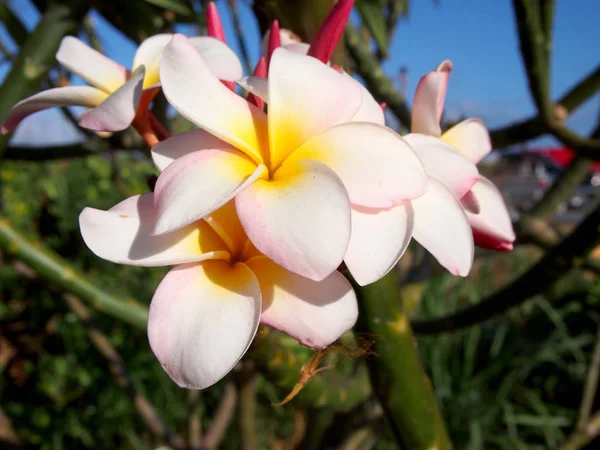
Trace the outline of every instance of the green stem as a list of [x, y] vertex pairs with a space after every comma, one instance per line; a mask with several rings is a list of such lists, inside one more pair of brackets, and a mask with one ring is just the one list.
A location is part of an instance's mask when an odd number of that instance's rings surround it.
[[582, 267], [585, 263], [584, 255], [598, 243], [600, 236], [598, 229], [600, 222], [600, 204], [586, 218], [568, 237], [548, 251], [543, 258], [525, 273], [514, 281], [508, 286], [476, 304], [449, 315], [429, 320], [413, 322], [413, 327], [416, 333], [427, 334], [432, 334], [464, 328], [491, 318], [543, 291], [559, 280], [572, 268]]
[[401, 123], [404, 128], [410, 129], [411, 113], [406, 103], [404, 98], [395, 88], [393, 84], [383, 72], [376, 57], [372, 53], [370, 47], [362, 44], [359, 34], [350, 23], [346, 26], [345, 35], [345, 42], [346, 48], [354, 64], [354, 69], [364, 80], [368, 88], [378, 101], [387, 103], [387, 107], [391, 110]]
[[[66, 34], [75, 33], [87, 9], [85, 2], [70, 2], [68, 3], [53, 3], [49, 6], [35, 29], [25, 41], [9, 72], [0, 88], [0, 118], [4, 118], [11, 107], [19, 101], [37, 91], [55, 62], [55, 55], [62, 39]], [[11, 135], [5, 135], [0, 138], [0, 156], [1, 156]]]
[[578, 428], [584, 428], [589, 419], [596, 395], [600, 378], [600, 327], [599, 325], [597, 333], [596, 341], [589, 366], [582, 397], [577, 425]]
[[377, 282], [365, 287], [356, 286], [360, 312], [356, 330], [374, 337], [376, 342], [373, 348], [375, 355], [368, 358], [368, 365], [373, 388], [383, 407], [393, 432], [401, 447], [413, 450], [446, 450], [452, 448], [430, 381], [422, 365], [416, 341], [407, 317], [403, 312], [401, 302], [398, 296], [398, 283], [395, 272], [391, 272]]
[[87, 280], [86, 276], [59, 255], [48, 249], [44, 248], [43, 244], [30, 240], [13, 228], [6, 219], [0, 218], [0, 247], [13, 257], [25, 263], [40, 275], [65, 292], [69, 292], [91, 305], [96, 309], [116, 317], [139, 328], [145, 328], [148, 314], [147, 308], [139, 304], [133, 299], [122, 298], [107, 292], [102, 288]]

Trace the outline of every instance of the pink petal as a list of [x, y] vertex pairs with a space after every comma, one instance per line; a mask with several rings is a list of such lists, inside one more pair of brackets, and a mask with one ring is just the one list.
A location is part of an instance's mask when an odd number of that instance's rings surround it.
[[448, 80], [447, 72], [430, 72], [421, 78], [416, 90], [413, 100], [412, 120], [411, 129], [412, 133], [419, 133], [439, 137], [441, 134], [440, 121]]
[[414, 213], [414, 220], [413, 237], [438, 260], [438, 262], [454, 275], [467, 276], [472, 266], [474, 251], [473, 237], [467, 219], [459, 202], [445, 186], [434, 179], [430, 179], [427, 193], [412, 202]]
[[457, 124], [442, 135], [443, 140], [454, 147], [463, 155], [471, 160], [475, 164], [479, 163], [492, 149], [491, 141], [488, 130], [480, 119], [475, 118], [471, 118]]
[[279, 48], [273, 54], [269, 74], [269, 110], [268, 119], [270, 147], [270, 165], [277, 168], [289, 155], [312, 137], [335, 125], [350, 121], [361, 106], [361, 91], [354, 81], [315, 59]]
[[114, 92], [107, 97], [101, 104], [83, 114], [77, 123], [82, 127], [96, 131], [121, 131], [129, 127], [136, 115], [142, 93], [145, 72], [143, 66], [124, 84]]
[[389, 209], [370, 209], [356, 206], [352, 206], [352, 230], [350, 242], [344, 260], [351, 274], [359, 285], [364, 286], [374, 282], [386, 275], [396, 264], [404, 253], [411, 239], [414, 219], [411, 202], [407, 202]]
[[473, 186], [472, 191], [473, 195], [477, 198], [481, 208], [479, 214], [474, 214], [470, 212], [466, 212], [469, 222], [477, 239], [476, 244], [481, 247], [499, 250], [512, 250], [512, 246], [515, 239], [515, 235], [510, 216], [502, 195], [493, 183], [488, 179], [480, 176], [480, 180]]
[[321, 281], [313, 281], [286, 270], [265, 257], [251, 259], [247, 264], [256, 276], [260, 284], [263, 302], [262, 323], [286, 333], [304, 345], [313, 348], [323, 348], [333, 343], [344, 333], [350, 330], [356, 321], [358, 314], [356, 296], [350, 284], [343, 275], [336, 271]]
[[152, 235], [156, 218], [152, 194], [145, 194], [128, 198], [107, 211], [86, 207], [79, 216], [79, 222], [81, 233], [86, 244], [94, 254], [106, 260], [117, 263], [140, 266], [156, 266], [171, 265], [217, 258], [227, 259], [229, 255], [225, 244], [207, 223], [201, 221], [167, 234], [156, 236]]
[[78, 39], [72, 36], [66, 36], [61, 42], [60, 46], [56, 55], [57, 61], [64, 67], [71, 72], [77, 75], [93, 86], [110, 93], [116, 90], [127, 80], [128, 72], [124, 67], [108, 58], [90, 47]]
[[235, 150], [232, 146], [204, 130], [199, 129], [195, 129], [179, 134], [175, 135], [165, 140], [160, 142], [152, 148], [151, 152], [152, 158], [157, 168], [161, 171], [165, 170], [173, 161], [188, 154], [201, 150], [215, 149], [222, 150]]
[[238, 81], [243, 75], [243, 70], [241, 62], [233, 50], [220, 40], [210, 37], [192, 37], [188, 39], [190, 43], [200, 55], [210, 71], [214, 76], [220, 80], [227, 81]]
[[88, 86], [69, 86], [46, 90], [33, 95], [19, 102], [13, 106], [4, 119], [1, 130], [4, 133], [14, 130], [21, 121], [28, 116], [36, 112], [46, 109], [59, 106], [76, 106], [95, 107], [104, 101], [109, 96], [104, 91]]
[[477, 198], [473, 193], [471, 190], [465, 194], [460, 200], [461, 204], [466, 211], [475, 214], [479, 214], [481, 209], [479, 202]]
[[216, 383], [231, 371], [247, 350], [253, 339], [259, 323], [261, 307], [260, 287], [252, 271], [242, 263], [232, 266], [225, 262], [217, 260], [179, 266], [170, 271], [158, 286], [150, 307], [148, 325], [148, 338], [152, 350], [166, 372], [179, 386], [194, 389], [204, 389]]
[[451, 146], [437, 138], [420, 134], [412, 133], [403, 137], [410, 144], [425, 167], [425, 171], [429, 177], [434, 178], [441, 182], [460, 199], [468, 192], [479, 177], [479, 173], [475, 164], [465, 157], [460, 154]]
[[268, 140], [267, 133], [267, 117], [263, 112], [221, 84], [211, 72], [201, 56], [184, 36], [176, 34], [165, 49], [161, 62], [160, 71], [163, 88], [166, 97], [179, 113], [197, 125], [246, 153], [258, 163], [262, 162], [263, 155], [267, 153]]
[[237, 195], [266, 172], [266, 167], [257, 165], [249, 158], [237, 150], [225, 150], [212, 149], [193, 152], [179, 158], [160, 174], [154, 192], [155, 196], [154, 200], [157, 211], [157, 217], [155, 232], [160, 234], [175, 230], [198, 220], [225, 204]]
[[236, 197], [236, 207], [241, 222], [248, 236], [258, 250], [283, 267], [298, 274], [317, 281], [324, 279], [338, 267], [344, 257], [350, 237], [350, 205], [344, 185], [334, 172], [322, 163], [310, 160], [303, 160], [295, 162], [287, 163], [274, 174], [271, 181], [259, 180]]
[[352, 204], [370, 207], [386, 208], [400, 203], [404, 200], [415, 198], [423, 194], [427, 187], [427, 179], [423, 166], [414, 151], [398, 134], [383, 126], [365, 122], [350, 122], [329, 128], [311, 139], [290, 156], [288, 161], [296, 161], [308, 158], [323, 162], [341, 178], [347, 190]]

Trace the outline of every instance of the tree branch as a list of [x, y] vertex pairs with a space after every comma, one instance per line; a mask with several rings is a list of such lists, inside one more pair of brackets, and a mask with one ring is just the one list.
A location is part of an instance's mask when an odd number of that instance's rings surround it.
[[577, 424], [577, 429], [584, 429], [585, 425], [588, 421], [592, 410], [600, 378], [600, 326], [599, 324], [596, 340], [588, 370], [579, 413], [579, 418]]
[[578, 429], [570, 435], [566, 442], [560, 446], [557, 450], [577, 450], [581, 449], [593, 441], [598, 435], [600, 431], [600, 412], [596, 412], [588, 422], [583, 427]]

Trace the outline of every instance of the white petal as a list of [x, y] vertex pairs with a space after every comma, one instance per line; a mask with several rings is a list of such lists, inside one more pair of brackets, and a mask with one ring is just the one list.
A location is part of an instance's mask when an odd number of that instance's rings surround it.
[[242, 263], [232, 266], [222, 261], [205, 261], [200, 263], [179, 266], [170, 271], [157, 288], [150, 307], [148, 325], [148, 335], [151, 348], [164, 369], [179, 386], [194, 389], [204, 389], [216, 383], [232, 370], [251, 344], [259, 323], [261, 304], [260, 287], [252, 271]]
[[179, 134], [175, 135], [155, 145], [151, 150], [152, 158], [157, 168], [161, 171], [165, 169], [175, 160], [190, 153], [201, 150], [215, 149], [224, 150], [233, 150], [232, 146], [204, 130], [199, 129], [195, 129]]
[[188, 40], [193, 47], [197, 50], [208, 67], [212, 74], [220, 80], [229, 81], [238, 81], [243, 75], [243, 69], [240, 61], [234, 51], [223, 42], [212, 37], [193, 37]]
[[258, 163], [263, 162], [263, 155], [268, 152], [267, 118], [264, 112], [229, 90], [212, 74], [203, 59], [188, 40], [184, 36], [176, 34], [164, 50], [160, 66], [160, 73], [164, 94], [179, 113], [199, 127], [208, 131], [246, 153]]
[[190, 153], [178, 159], [162, 172], [157, 181], [154, 193], [155, 206], [157, 210], [157, 220], [155, 230], [157, 234], [168, 232], [197, 221], [226, 203], [234, 197], [266, 172], [266, 167], [257, 165], [249, 158], [237, 150], [228, 150], [210, 149]]
[[103, 90], [109, 93], [114, 91], [120, 87], [127, 79], [127, 70], [122, 66], [93, 49], [78, 39], [72, 36], [66, 36], [61, 42], [60, 46], [56, 55], [56, 59], [60, 64], [71, 72], [79, 76], [93, 86]]
[[286, 269], [317, 281], [324, 279], [336, 269], [342, 261], [347, 248], [350, 236], [350, 206], [346, 190], [343, 184], [333, 171], [322, 163], [310, 159], [287, 163], [274, 174], [271, 181], [259, 180], [236, 197], [236, 208], [241, 222], [248, 236], [258, 250]]
[[471, 118], [457, 124], [442, 135], [442, 139], [458, 150], [461, 154], [470, 159], [473, 163], [477, 164], [491, 151], [492, 147], [491, 141], [488, 130], [480, 119], [475, 118]]
[[144, 76], [145, 72], [142, 66], [129, 80], [114, 92], [107, 97], [101, 104], [85, 113], [79, 120], [78, 123], [82, 127], [96, 131], [121, 131], [127, 128], [132, 122], [136, 115], [142, 93]]
[[403, 137], [412, 147], [424, 165], [427, 175], [441, 182], [460, 199], [468, 192], [479, 177], [478, 170], [474, 163], [457, 152], [454, 148], [438, 138], [415, 133], [411, 133]]
[[264, 78], [255, 76], [250, 76], [241, 79], [237, 81], [237, 84], [243, 88], [243, 89], [261, 99], [266, 103], [268, 103], [268, 80]]
[[407, 202], [389, 209], [381, 209], [377, 210], [353, 206], [352, 211], [352, 230], [350, 242], [344, 261], [356, 282], [362, 286], [375, 282], [387, 274], [396, 264], [404, 253], [410, 241], [412, 235], [414, 218], [411, 203]]
[[375, 99], [365, 86], [347, 74], [343, 73], [348, 77], [352, 79], [360, 88], [362, 96], [362, 104], [352, 120], [359, 122], [369, 122], [382, 125], [385, 125], [385, 119], [384, 112], [379, 103]]
[[463, 276], [467, 276], [472, 266], [474, 251], [473, 236], [467, 219], [459, 202], [445, 186], [434, 179], [430, 179], [426, 194], [412, 201], [414, 220], [413, 237], [435, 257], [439, 263], [453, 274]]
[[405, 140], [392, 130], [380, 125], [364, 122], [348, 122], [328, 129], [311, 139], [289, 157], [288, 162], [307, 158], [323, 162], [341, 178], [347, 190], [352, 204], [370, 207], [386, 208], [398, 204], [407, 199], [416, 198], [425, 192], [427, 185], [427, 179], [423, 165], [411, 147]]
[[170, 233], [158, 236], [152, 235], [156, 218], [155, 214], [152, 194], [145, 194], [128, 198], [107, 211], [86, 207], [79, 216], [80, 230], [86, 245], [98, 256], [106, 260], [117, 263], [140, 266], [155, 266], [172, 265], [215, 258], [228, 258], [227, 248], [223, 242], [207, 223], [201, 221]]
[[356, 296], [350, 284], [343, 275], [336, 271], [323, 280], [318, 282], [303, 277], [286, 270], [265, 257], [258, 257], [248, 261], [248, 265], [255, 274], [261, 287], [263, 307], [261, 322], [285, 333], [296, 339], [303, 345], [314, 348], [323, 348], [333, 343], [344, 333], [352, 328], [357, 319], [358, 311]]
[[[290, 45], [300, 44], [307, 47], [304, 53], [305, 55], [308, 50], [309, 44], [302, 43], [300, 37], [288, 29], [282, 28], [280, 30], [280, 42], [282, 47], [286, 47]], [[270, 36], [270, 29], [265, 33], [261, 42], [261, 53], [264, 57], [267, 54]]]
[[269, 74], [269, 111], [268, 118], [270, 149], [270, 162], [273, 167], [279, 166], [289, 155], [312, 137], [331, 127], [351, 120], [361, 105], [361, 91], [354, 81], [312, 57], [297, 54], [278, 47], [271, 58]]
[[411, 129], [412, 133], [419, 133], [439, 137], [441, 134], [440, 122], [441, 112], [443, 108], [444, 99], [447, 86], [447, 77], [438, 72], [431, 72], [422, 77], [418, 85], [413, 99]]
[[59, 106], [77, 106], [94, 107], [102, 103], [108, 96], [108, 94], [96, 88], [88, 86], [69, 86], [46, 90], [33, 95], [19, 102], [9, 111], [2, 124], [2, 133], [14, 130], [19, 123], [26, 117], [36, 112], [46, 109]]
[[142, 65], [149, 69], [154, 62], [161, 54], [165, 47], [173, 37], [173, 34], [167, 33], [160, 33], [152, 36], [142, 41], [134, 56], [132, 70], [134, 71]]

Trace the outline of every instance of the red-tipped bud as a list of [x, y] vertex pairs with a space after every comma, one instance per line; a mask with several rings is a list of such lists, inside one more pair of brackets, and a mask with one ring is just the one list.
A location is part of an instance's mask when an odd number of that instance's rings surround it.
[[354, 4], [354, 0], [339, 0], [334, 6], [319, 29], [309, 48], [308, 55], [315, 57], [325, 63], [329, 61], [342, 35]]
[[281, 42], [280, 29], [278, 21], [274, 20], [270, 28], [268, 48], [268, 51], [266, 56], [267, 60], [267, 72], [268, 70], [268, 66], [270, 63], [271, 58], [274, 51], [281, 46]]
[[226, 42], [225, 35], [220, 17], [217, 9], [213, 1], [208, 4], [206, 11], [206, 16], [207, 32], [208, 36], [218, 39], [223, 42]]
[[332, 64], [332, 66], [331, 66], [335, 71], [340, 72], [342, 71], [342, 67], [341, 66], [336, 64]]
[[387, 103], [385, 102], [383, 102], [379, 104], [382, 110], [385, 111], [386, 107], [387, 107]]
[[[266, 58], [263, 55], [259, 60], [254, 70], [253, 75], [257, 77], [263, 78], [267, 78], [268, 71]], [[264, 109], [264, 101], [258, 97], [253, 94], [248, 94], [247, 101], [255, 105], [260, 109]]]

